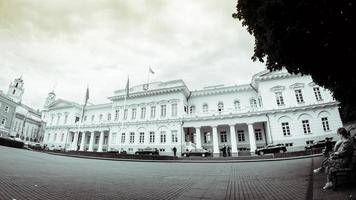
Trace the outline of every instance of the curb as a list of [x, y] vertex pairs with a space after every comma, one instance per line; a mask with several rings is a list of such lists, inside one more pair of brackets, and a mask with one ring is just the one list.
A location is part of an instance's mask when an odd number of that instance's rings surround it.
[[322, 156], [322, 154], [316, 154], [303, 156], [291, 157], [283, 158], [263, 159], [243, 160], [152, 160], [132, 159], [126, 159], [114, 158], [96, 157], [90, 156], [72, 155], [50, 152], [45, 152], [45, 153], [53, 155], [62, 156], [73, 157], [77, 158], [92, 159], [101, 160], [116, 161], [137, 162], [146, 162], [167, 163], [235, 163], [256, 162], [260, 162], [279, 161], [300, 159], [303, 159], [310, 158]]

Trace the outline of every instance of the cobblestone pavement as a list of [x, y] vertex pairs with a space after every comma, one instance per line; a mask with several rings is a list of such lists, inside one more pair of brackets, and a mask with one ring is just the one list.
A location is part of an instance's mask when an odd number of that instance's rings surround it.
[[307, 199], [312, 159], [311, 158], [294, 160], [244, 163], [166, 163], [111, 161], [76, 158], [52, 155], [31, 151], [0, 146], [0, 200], [43, 199], [47, 200], [66, 199], [141, 199], [183, 199], [208, 199], [215, 200], [222, 199], [226, 200], [239, 199], [277, 199], [284, 200], [291, 199], [296, 200]]

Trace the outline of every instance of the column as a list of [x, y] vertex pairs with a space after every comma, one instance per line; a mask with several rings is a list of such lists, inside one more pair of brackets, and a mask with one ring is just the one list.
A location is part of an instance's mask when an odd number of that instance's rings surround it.
[[231, 124], [230, 127], [231, 144], [231, 148], [232, 154], [233, 157], [237, 157], [238, 155], [237, 142], [236, 137], [235, 124]]
[[220, 155], [218, 141], [217, 126], [212, 126], [213, 138], [213, 156], [215, 157], [219, 157]]
[[271, 134], [270, 129], [270, 125], [266, 120], [265, 124], [266, 138], [265, 138], [267, 142], [267, 144], [269, 144], [273, 143], [272, 135]]
[[250, 145], [250, 150], [251, 154], [254, 154], [257, 147], [256, 148], [256, 144], [254, 132], [253, 123], [249, 123], [247, 124], [248, 126], [249, 139]]
[[79, 132], [74, 132], [74, 136], [72, 144], [72, 150], [76, 151], [77, 149], [77, 145]]
[[107, 147], [107, 151], [110, 151], [111, 150], [111, 146], [110, 148], [111, 144], [110, 146], [112, 138], [112, 134], [111, 131], [109, 131], [108, 136]]
[[90, 139], [88, 151], [93, 151], [94, 141], [94, 131], [92, 131], [90, 137]]
[[80, 147], [80, 151], [84, 151], [85, 147], [85, 134], [86, 136], [85, 131], [83, 131], [82, 134], [81, 142]]
[[99, 144], [98, 148], [98, 152], [102, 152], [103, 150], [103, 145], [104, 135], [104, 131], [101, 131], [100, 133]]
[[202, 148], [201, 141], [201, 134], [200, 127], [195, 127], [196, 131], [196, 148], [201, 149]]

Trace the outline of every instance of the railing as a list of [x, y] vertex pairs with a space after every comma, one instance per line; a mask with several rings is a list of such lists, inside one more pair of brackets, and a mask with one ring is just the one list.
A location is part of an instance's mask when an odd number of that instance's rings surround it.
[[200, 112], [190, 113], [184, 114], [184, 117], [187, 118], [201, 117], [216, 116], [222, 115], [239, 114], [253, 112], [260, 111], [264, 109], [263, 107], [245, 107], [247, 108], [235, 109], [229, 109], [221, 111], [213, 110], [212, 110], [205, 112]]

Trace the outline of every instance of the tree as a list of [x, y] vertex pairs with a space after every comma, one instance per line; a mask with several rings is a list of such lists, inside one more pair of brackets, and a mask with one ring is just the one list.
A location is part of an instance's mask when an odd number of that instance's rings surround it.
[[326, 88], [332, 91], [335, 99], [340, 101], [342, 117], [344, 121], [356, 120], [356, 76], [353, 72], [355, 68], [355, 37], [356, 37], [354, 12], [356, 13], [355, 6], [352, 0], [267, 0], [238, 0], [237, 5], [237, 13], [233, 13], [233, 17], [242, 21], [243, 26], [247, 26], [247, 31], [255, 37], [255, 43], [254, 54], [251, 58], [255, 61], [258, 60], [262, 62], [266, 62], [267, 69], [272, 70], [278, 70], [284, 67], [291, 73], [298, 73], [311, 75], [313, 79], [317, 84]]

